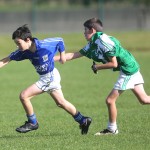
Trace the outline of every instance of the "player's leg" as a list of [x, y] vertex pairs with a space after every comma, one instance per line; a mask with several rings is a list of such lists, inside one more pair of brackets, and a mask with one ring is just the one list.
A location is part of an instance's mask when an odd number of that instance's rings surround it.
[[57, 105], [58, 106], [62, 108], [72, 115], [74, 116], [77, 112], [76, 108], [73, 106], [75, 105], [73, 105], [65, 99], [61, 89], [57, 90], [55, 90], [50, 93], [51, 96], [54, 100]]
[[150, 104], [150, 96], [146, 94], [146, 93], [144, 89], [143, 84], [137, 84], [139, 85], [135, 85], [134, 89], [132, 89], [133, 92], [141, 104]]
[[94, 135], [97, 135], [113, 134], [117, 134], [118, 133], [117, 126], [117, 114], [116, 101], [117, 99], [124, 90], [126, 90], [127, 84], [129, 80], [129, 77], [131, 77], [126, 75], [122, 72], [120, 72], [120, 76], [119, 76], [117, 81], [114, 86], [114, 87], [106, 99], [106, 102], [108, 110], [109, 119], [108, 123], [107, 128], [102, 131], [99, 132]]
[[66, 111], [73, 116], [74, 120], [78, 122], [80, 125], [82, 135], [83, 134], [87, 134], [88, 130], [92, 120], [90, 117], [86, 117], [82, 115], [79, 111], [76, 110], [75, 106], [65, 99], [64, 97], [61, 89], [57, 89], [59, 90], [53, 90], [50, 94], [51, 96], [54, 100], [57, 105], [58, 106], [62, 108]]
[[121, 93], [122, 92], [114, 89], [113, 89], [106, 99], [106, 102], [108, 110], [109, 116], [109, 122], [112, 123], [116, 123], [117, 114], [116, 101], [119, 96]]
[[102, 131], [96, 133], [95, 135], [99, 135], [110, 134], [117, 134], [118, 132], [117, 125], [117, 121], [116, 123], [117, 119], [117, 114], [116, 101], [117, 99], [123, 91], [118, 91], [120, 90], [113, 89], [110, 93], [106, 99], [106, 102], [108, 110], [109, 119], [108, 123], [107, 128]]
[[34, 113], [32, 104], [31, 103], [30, 99], [35, 96], [40, 94], [44, 92], [35, 85], [37, 84], [34, 84], [30, 86], [24, 90], [20, 93], [20, 100], [24, 108], [27, 115], [32, 115]]
[[83, 116], [80, 112], [76, 110], [75, 106], [65, 99], [62, 92], [60, 83], [61, 79], [59, 72], [55, 67], [54, 70], [53, 69], [51, 78], [52, 79], [49, 85], [49, 86], [46, 87], [47, 93], [49, 93], [54, 100], [57, 105], [62, 108], [70, 114], [72, 115], [76, 122], [77, 121], [80, 125], [82, 135], [83, 134], [87, 134], [89, 126], [90, 126], [92, 119], [88, 117]]
[[20, 93], [20, 100], [23, 106], [27, 116], [28, 121], [25, 122], [25, 124], [17, 128], [16, 129], [17, 132], [24, 133], [29, 132], [29, 131], [38, 129], [38, 124], [35, 113], [34, 112], [32, 104], [30, 100], [31, 100], [31, 98], [44, 92], [35, 85], [37, 84], [34, 84], [30, 86], [24, 90]]

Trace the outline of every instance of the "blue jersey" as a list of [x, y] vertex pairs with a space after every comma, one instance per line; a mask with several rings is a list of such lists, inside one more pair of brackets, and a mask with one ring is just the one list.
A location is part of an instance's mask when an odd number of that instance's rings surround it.
[[35, 68], [38, 74], [43, 75], [47, 73], [52, 71], [54, 68], [54, 60], [53, 58], [57, 51], [62, 52], [65, 50], [64, 43], [63, 39], [61, 38], [48, 38], [43, 40], [39, 40], [35, 38], [34, 37], [34, 42], [36, 46], [36, 51], [34, 53], [29, 50], [21, 51], [22, 50], [17, 50], [9, 55], [9, 57], [11, 60], [20, 61], [27, 59], [29, 59]]

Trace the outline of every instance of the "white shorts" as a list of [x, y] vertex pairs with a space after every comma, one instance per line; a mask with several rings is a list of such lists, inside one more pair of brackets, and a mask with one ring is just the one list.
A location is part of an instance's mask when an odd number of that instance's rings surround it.
[[41, 88], [41, 90], [49, 93], [55, 90], [61, 89], [61, 85], [60, 84], [61, 78], [59, 73], [57, 69], [55, 67], [54, 70], [44, 75], [40, 75], [40, 79], [35, 83], [40, 90]]
[[139, 71], [132, 75], [128, 75], [124, 74], [121, 70], [120, 72], [120, 75], [117, 81], [114, 86], [114, 89], [121, 90], [134, 89], [134, 86], [138, 84], [143, 84], [144, 82], [143, 78], [140, 72]]

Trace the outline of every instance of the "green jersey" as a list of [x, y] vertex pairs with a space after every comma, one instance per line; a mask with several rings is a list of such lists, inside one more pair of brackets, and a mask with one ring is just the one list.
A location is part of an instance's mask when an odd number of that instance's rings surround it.
[[139, 70], [139, 65], [131, 53], [124, 49], [121, 45], [119, 41], [115, 38], [111, 36], [109, 36], [101, 32], [96, 32], [98, 33], [95, 33], [90, 42], [82, 49], [79, 52], [83, 55], [91, 59], [92, 59], [97, 62], [101, 62], [104, 64], [108, 62], [110, 62], [109, 61], [108, 57], [112, 57], [115, 56], [117, 60], [118, 64], [118, 67], [112, 70], [116, 71], [120, 71], [120, 70], [124, 73], [128, 75], [131, 75], [135, 73]]

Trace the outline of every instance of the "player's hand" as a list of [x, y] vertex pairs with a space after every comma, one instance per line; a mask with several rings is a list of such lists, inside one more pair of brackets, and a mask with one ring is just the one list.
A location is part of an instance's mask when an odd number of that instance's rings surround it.
[[96, 75], [98, 72], [95, 66], [96, 64], [93, 60], [93, 65], [91, 67], [92, 70]]

